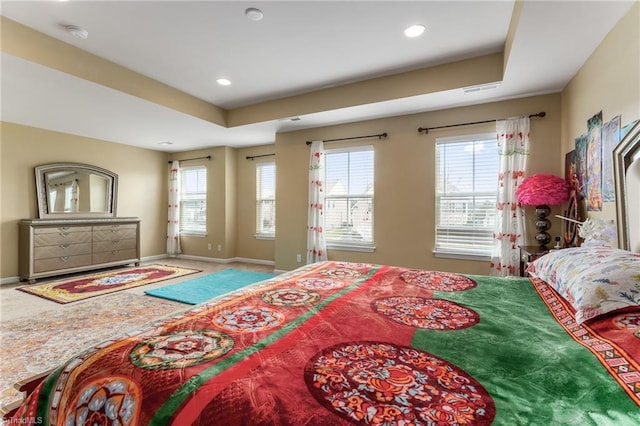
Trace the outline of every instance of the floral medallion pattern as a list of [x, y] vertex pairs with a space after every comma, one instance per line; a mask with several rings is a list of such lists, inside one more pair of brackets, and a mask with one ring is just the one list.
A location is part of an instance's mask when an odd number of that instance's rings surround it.
[[224, 330], [231, 332], [255, 332], [270, 329], [278, 326], [284, 322], [285, 318], [284, 314], [276, 310], [266, 307], [243, 306], [230, 310], [226, 310], [214, 316], [212, 320], [214, 325]]
[[332, 346], [315, 355], [308, 363], [305, 369], [305, 381], [310, 392], [321, 404], [341, 417], [360, 424], [435, 425], [490, 425], [495, 416], [495, 404], [484, 388], [472, 377], [454, 365], [429, 353], [408, 347], [376, 342], [355, 342]]
[[139, 386], [129, 378], [117, 376], [99, 378], [83, 385], [78, 394], [69, 406], [69, 412], [65, 413], [65, 426], [120, 425], [118, 426], [136, 425], [140, 410], [139, 403], [141, 397]]
[[234, 345], [232, 338], [218, 330], [185, 330], [157, 336], [135, 346], [131, 353], [131, 360], [134, 365], [147, 369], [178, 369], [200, 364], [219, 358], [231, 350]]
[[333, 277], [340, 279], [356, 278], [361, 276], [361, 273], [355, 269], [342, 267], [337, 267], [333, 268], [329, 268], [319, 272], [323, 275]]
[[374, 300], [371, 305], [374, 311], [396, 322], [417, 328], [439, 330], [454, 330], [467, 328], [477, 324], [481, 318], [475, 311], [448, 300], [405, 296], [396, 296]]
[[329, 278], [317, 278], [314, 277], [310, 278], [303, 278], [296, 281], [296, 284], [308, 289], [313, 290], [330, 290], [344, 287], [345, 283], [341, 281]]
[[459, 274], [442, 272], [413, 270], [409, 270], [400, 274], [400, 278], [406, 282], [429, 290], [440, 291], [448, 291], [448, 292], [468, 290], [477, 286], [476, 281]]
[[294, 307], [313, 306], [319, 301], [321, 297], [319, 293], [303, 289], [289, 288], [283, 288], [281, 289], [275, 289], [264, 292], [261, 296], [261, 298], [264, 302], [274, 306], [289, 307]]
[[617, 328], [622, 329], [636, 330], [640, 331], [640, 313], [626, 313], [622, 314], [616, 316], [612, 319], [613, 323]]

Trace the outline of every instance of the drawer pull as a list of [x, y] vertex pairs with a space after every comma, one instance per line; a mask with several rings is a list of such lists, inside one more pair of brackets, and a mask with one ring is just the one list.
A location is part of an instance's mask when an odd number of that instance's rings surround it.
[[66, 248], [70, 247], [70, 244], [60, 244], [59, 247], [64, 249], [68, 249]]
[[67, 262], [69, 260], [69, 256], [61, 256], [60, 258], [63, 262]]
[[119, 240], [112, 240], [111, 242], [114, 244], [117, 244], [121, 241]]
[[115, 255], [116, 254], [118, 254], [120, 250], [112, 250], [111, 253]]
[[60, 232], [59, 235], [63, 237], [65, 237], [69, 235], [69, 232]]
[[67, 231], [71, 228], [67, 227], [59, 227], [58, 229], [61, 231]]

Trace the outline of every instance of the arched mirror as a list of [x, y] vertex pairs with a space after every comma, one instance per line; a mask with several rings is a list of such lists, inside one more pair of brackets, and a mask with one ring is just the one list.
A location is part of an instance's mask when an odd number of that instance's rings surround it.
[[53, 218], [93, 218], [116, 217], [116, 208], [118, 175], [100, 167], [77, 163], [55, 163], [35, 167], [37, 199], [40, 219]]
[[640, 121], [637, 121], [615, 148], [613, 153], [616, 190], [617, 224], [619, 247], [636, 252], [640, 252], [640, 223], [638, 219], [640, 215], [640, 178]]

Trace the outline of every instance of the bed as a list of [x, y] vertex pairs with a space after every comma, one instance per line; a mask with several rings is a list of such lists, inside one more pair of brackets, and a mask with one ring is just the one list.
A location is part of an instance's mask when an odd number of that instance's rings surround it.
[[[383, 425], [640, 425], [640, 254], [604, 245], [558, 250], [542, 257], [529, 266], [536, 277], [513, 279], [430, 271], [387, 265], [330, 261], [312, 264], [201, 304], [85, 350], [45, 377], [9, 421], [19, 424], [68, 425], [314, 425], [368, 424]], [[624, 235], [635, 245], [640, 238], [630, 232]], [[626, 220], [636, 214], [627, 208]]]

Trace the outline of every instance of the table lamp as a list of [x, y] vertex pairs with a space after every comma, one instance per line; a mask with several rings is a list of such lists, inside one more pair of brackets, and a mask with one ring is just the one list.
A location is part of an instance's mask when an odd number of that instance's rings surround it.
[[550, 174], [535, 174], [524, 179], [516, 191], [516, 195], [519, 202], [524, 205], [530, 205], [535, 206], [535, 213], [538, 219], [534, 222], [538, 234], [534, 237], [542, 250], [547, 249], [546, 245], [551, 241], [551, 236], [547, 231], [551, 228], [551, 223], [547, 218], [551, 210], [549, 206], [561, 204], [568, 200], [570, 193], [570, 186], [563, 178]]

